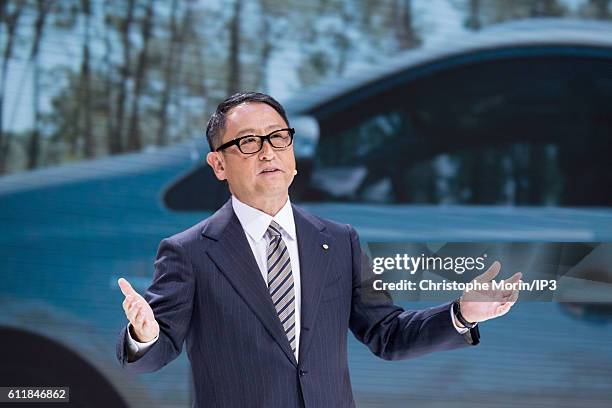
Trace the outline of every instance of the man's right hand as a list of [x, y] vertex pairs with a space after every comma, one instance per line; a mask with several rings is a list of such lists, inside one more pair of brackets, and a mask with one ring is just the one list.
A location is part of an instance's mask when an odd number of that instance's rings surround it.
[[132, 325], [133, 331], [132, 335], [135, 340], [142, 343], [148, 342], [156, 338], [159, 334], [160, 329], [153, 312], [150, 306], [142, 296], [137, 293], [126, 279], [120, 278], [118, 282], [120, 288], [125, 297], [123, 303], [123, 307], [126, 316]]

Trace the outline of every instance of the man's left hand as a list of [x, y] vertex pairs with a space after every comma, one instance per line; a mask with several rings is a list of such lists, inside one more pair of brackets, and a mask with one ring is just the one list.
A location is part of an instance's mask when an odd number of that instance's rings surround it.
[[[519, 295], [519, 289], [501, 289], [493, 290], [491, 286], [491, 282], [498, 274], [501, 268], [500, 261], [495, 261], [486, 272], [473, 280], [482, 283], [488, 283], [489, 290], [473, 290], [464, 292], [460, 300], [460, 307], [462, 316], [469, 322], [480, 322], [501, 316], [507, 313], [517, 300]], [[515, 284], [521, 281], [522, 272], [518, 272], [504, 282], [508, 283]]]

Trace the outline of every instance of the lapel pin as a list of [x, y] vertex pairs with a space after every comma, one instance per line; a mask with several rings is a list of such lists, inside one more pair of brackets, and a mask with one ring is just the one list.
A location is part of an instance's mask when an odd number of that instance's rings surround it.
[[328, 250], [329, 249], [329, 245], [327, 243], [323, 243], [322, 246], [322, 247], [324, 250]]

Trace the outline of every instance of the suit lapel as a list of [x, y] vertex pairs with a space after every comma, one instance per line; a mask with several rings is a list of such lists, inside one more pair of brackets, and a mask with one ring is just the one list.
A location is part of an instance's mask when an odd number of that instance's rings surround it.
[[[325, 225], [314, 217], [298, 207], [293, 206], [300, 263], [301, 289], [301, 318], [300, 345], [299, 354], [301, 359], [307, 352], [315, 325], [321, 292], [327, 280], [327, 273], [330, 260], [333, 255], [334, 246], [332, 237], [325, 232]], [[329, 247], [326, 251], [323, 247], [324, 243]]]
[[244, 300], [278, 344], [293, 364], [297, 366], [297, 362], [293, 353], [270, 296], [266, 285], [262, 277], [243, 229], [233, 210], [230, 199], [219, 211], [212, 216], [201, 234], [214, 240], [207, 248], [207, 253], [225, 276], [237, 292]]

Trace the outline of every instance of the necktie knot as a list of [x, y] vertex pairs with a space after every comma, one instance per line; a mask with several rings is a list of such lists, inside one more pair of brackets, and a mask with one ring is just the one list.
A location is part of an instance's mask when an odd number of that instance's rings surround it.
[[277, 238], [281, 236], [281, 228], [278, 223], [277, 223], [273, 220], [272, 220], [267, 230], [268, 233], [271, 239], [273, 239]]

